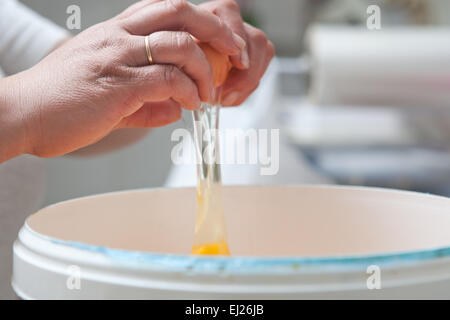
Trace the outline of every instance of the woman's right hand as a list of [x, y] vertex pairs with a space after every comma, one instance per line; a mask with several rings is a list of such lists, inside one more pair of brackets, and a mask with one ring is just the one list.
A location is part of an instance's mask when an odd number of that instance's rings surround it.
[[[215, 15], [184, 0], [145, 0], [137, 3], [112, 19], [94, 26], [81, 33], [56, 50], [31, 69], [6, 79], [9, 88], [6, 100], [7, 114], [4, 119], [20, 121], [21, 153], [29, 153], [43, 157], [60, 156], [96, 142], [115, 129], [127, 127], [156, 127], [176, 121], [181, 117], [181, 106], [191, 110], [199, 107], [201, 101], [207, 101], [211, 94], [213, 81], [211, 68], [204, 54], [196, 44], [191, 35], [203, 42], [207, 42], [217, 50], [228, 55], [238, 55], [245, 46], [245, 41], [231, 30]], [[147, 57], [144, 38], [148, 34], [154, 64], [150, 65]]]

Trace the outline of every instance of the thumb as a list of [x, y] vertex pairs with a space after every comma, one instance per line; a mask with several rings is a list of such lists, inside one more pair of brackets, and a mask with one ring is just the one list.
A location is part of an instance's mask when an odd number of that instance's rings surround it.
[[165, 101], [159, 102], [145, 103], [142, 107], [132, 114], [122, 119], [116, 128], [148, 128], [164, 126], [172, 123], [178, 121], [181, 117], [182, 112], [182, 108], [180, 104], [173, 100], [170, 99]]

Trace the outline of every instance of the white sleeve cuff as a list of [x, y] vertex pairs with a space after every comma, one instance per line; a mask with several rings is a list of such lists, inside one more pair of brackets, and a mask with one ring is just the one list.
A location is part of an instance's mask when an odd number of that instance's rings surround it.
[[24, 5], [14, 0], [0, 0], [0, 31], [2, 35], [0, 38], [0, 66], [6, 74], [13, 74], [29, 68], [38, 62], [50, 52], [59, 43], [70, 35], [67, 31], [29, 9]]

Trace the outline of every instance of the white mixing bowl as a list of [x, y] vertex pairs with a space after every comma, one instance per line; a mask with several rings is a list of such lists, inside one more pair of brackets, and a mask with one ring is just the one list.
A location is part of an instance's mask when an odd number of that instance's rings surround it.
[[160, 189], [127, 191], [94, 196], [64, 202], [45, 208], [28, 218], [14, 245], [14, 269], [12, 283], [18, 296], [25, 299], [34, 298], [90, 299], [105, 298], [239, 299], [246, 298], [450, 298], [450, 199], [425, 194], [369, 188], [326, 186], [300, 186], [260, 187], [225, 187], [224, 197], [231, 257], [198, 257], [189, 255], [193, 239], [196, 194], [194, 189]]

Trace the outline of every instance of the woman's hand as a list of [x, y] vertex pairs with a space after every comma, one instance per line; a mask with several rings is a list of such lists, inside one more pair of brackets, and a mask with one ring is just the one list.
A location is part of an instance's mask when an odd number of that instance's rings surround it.
[[251, 93], [258, 87], [260, 80], [264, 74], [275, 52], [273, 45], [262, 31], [243, 22], [239, 7], [234, 0], [215, 0], [199, 5], [203, 8], [218, 16], [231, 30], [243, 38], [246, 42], [246, 47], [239, 53], [230, 57], [234, 67], [231, 71], [225, 84], [222, 91], [222, 104], [225, 106], [235, 106], [239, 105], [246, 100]]
[[[22, 153], [29, 153], [43, 157], [51, 157], [65, 154], [98, 141], [115, 129], [129, 127], [156, 127], [176, 121], [180, 118], [182, 106], [188, 109], [198, 108], [201, 100], [208, 101], [212, 90], [212, 71], [206, 58], [191, 36], [208, 43], [223, 54], [237, 56], [245, 46], [244, 40], [223, 23], [217, 15], [183, 0], [145, 0], [137, 3], [112, 19], [94, 26], [83, 32], [49, 55], [34, 67], [20, 74], [1, 80], [0, 87], [1, 95], [5, 94], [0, 101], [0, 110], [9, 110], [0, 114], [0, 121], [21, 123], [2, 126], [22, 129], [13, 137], [20, 137], [15, 149], [7, 146], [0, 155], [0, 162]], [[144, 38], [150, 34], [150, 47], [154, 64], [150, 65], [147, 58]], [[2, 90], [3, 84], [7, 84], [8, 89]]]

